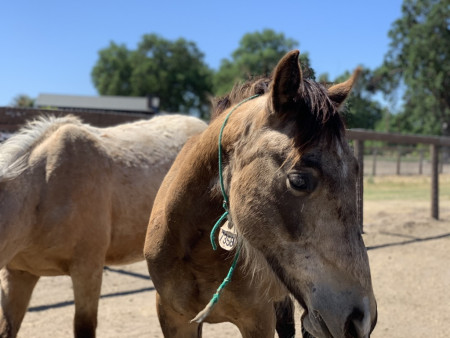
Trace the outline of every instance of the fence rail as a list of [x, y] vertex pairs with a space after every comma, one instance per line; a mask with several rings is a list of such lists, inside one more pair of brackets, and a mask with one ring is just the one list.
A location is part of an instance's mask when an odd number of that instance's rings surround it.
[[[354, 141], [354, 151], [360, 167], [359, 176], [357, 181], [358, 205], [358, 221], [362, 227], [363, 221], [363, 195], [364, 157], [365, 141], [381, 141], [400, 144], [423, 144], [430, 145], [431, 171], [431, 217], [439, 219], [439, 158], [438, 153], [440, 147], [450, 147], [450, 137], [421, 136], [417, 135], [407, 135], [395, 133], [384, 133], [366, 130], [356, 129], [347, 130], [347, 138]], [[109, 126], [132, 121], [151, 118], [154, 115], [104, 111], [68, 111], [37, 109], [30, 109], [6, 107], [0, 107], [0, 131], [13, 132], [27, 121], [43, 114], [50, 114], [59, 116], [64, 115], [71, 114], [79, 116], [86, 122], [98, 126]], [[397, 174], [400, 170], [400, 161], [398, 157], [397, 162]]]
[[[365, 164], [364, 173], [365, 176], [395, 175], [431, 175], [431, 163], [429, 147], [419, 146], [394, 145], [390, 146], [370, 145], [365, 144], [364, 160]], [[450, 163], [446, 154], [441, 147], [439, 154], [439, 174], [450, 173]]]
[[[354, 151], [360, 167], [359, 176], [357, 182], [358, 223], [363, 226], [363, 188], [364, 166], [364, 141], [381, 141], [402, 144], [425, 144], [430, 145], [431, 171], [431, 218], [439, 219], [439, 147], [450, 147], [450, 137], [421, 136], [417, 135], [406, 135], [394, 133], [384, 133], [358, 129], [347, 130], [347, 138], [354, 141]], [[398, 158], [397, 163], [397, 173], [400, 169], [400, 161]]]
[[111, 126], [123, 123], [135, 121], [141, 119], [148, 119], [154, 116], [154, 114], [120, 112], [97, 110], [93, 111], [81, 110], [65, 110], [43, 109], [28, 108], [6, 107], [0, 107], [0, 131], [7, 132], [15, 132], [28, 121], [43, 115], [64, 116], [70, 114], [78, 116], [86, 123], [101, 127]]
[[353, 140], [367, 141], [368, 140], [389, 142], [403, 144], [426, 144], [440, 146], [445, 146], [450, 147], [450, 137], [427, 136], [406, 134], [377, 132], [368, 130], [358, 129], [351, 129], [347, 131], [347, 138]]

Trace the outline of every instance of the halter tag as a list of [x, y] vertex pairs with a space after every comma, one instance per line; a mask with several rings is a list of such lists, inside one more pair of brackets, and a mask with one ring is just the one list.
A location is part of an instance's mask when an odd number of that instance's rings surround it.
[[235, 227], [229, 225], [228, 219], [220, 229], [219, 238], [219, 246], [225, 250], [230, 251], [234, 249], [236, 247], [237, 243], [237, 233]]

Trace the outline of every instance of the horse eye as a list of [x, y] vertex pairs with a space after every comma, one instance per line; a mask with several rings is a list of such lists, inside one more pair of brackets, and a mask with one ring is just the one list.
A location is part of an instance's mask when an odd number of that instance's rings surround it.
[[293, 174], [288, 174], [288, 185], [294, 189], [300, 191], [306, 191], [311, 190], [310, 178], [309, 175], [298, 173], [291, 173]]

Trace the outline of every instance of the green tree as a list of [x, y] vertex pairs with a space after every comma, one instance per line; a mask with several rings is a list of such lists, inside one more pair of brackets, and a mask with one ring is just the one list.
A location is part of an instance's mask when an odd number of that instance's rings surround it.
[[[354, 86], [349, 97], [346, 102], [346, 106], [343, 113], [348, 128], [358, 128], [375, 130], [381, 121], [387, 112], [382, 107], [380, 103], [373, 98], [373, 93], [369, 91], [373, 74], [369, 69], [363, 69], [356, 84]], [[339, 76], [335, 81], [337, 83], [343, 82], [351, 76], [350, 72], [346, 71], [343, 75]], [[324, 75], [321, 75], [320, 78], [323, 79]]]
[[450, 0], [404, 0], [402, 7], [402, 16], [394, 22], [389, 33], [390, 41], [390, 47], [383, 64], [377, 71], [373, 82], [375, 86], [382, 89], [388, 96], [400, 89], [403, 93], [403, 110], [395, 117], [393, 122], [396, 129], [416, 133], [450, 135]]
[[35, 100], [25, 94], [19, 94], [13, 98], [11, 105], [14, 107], [26, 108], [30, 108], [34, 106]]
[[[222, 95], [230, 91], [234, 84], [239, 81], [244, 81], [254, 76], [268, 76], [277, 64], [278, 61], [289, 51], [297, 47], [299, 42], [285, 37], [283, 33], [277, 33], [270, 29], [266, 29], [261, 32], [257, 32], [245, 34], [240, 41], [239, 46], [232, 54], [231, 60], [223, 59], [219, 69], [214, 76], [214, 90], [216, 95]], [[314, 78], [314, 72], [310, 67], [309, 57], [307, 53], [301, 53], [300, 58], [305, 77]]]
[[130, 80], [133, 69], [131, 62], [131, 58], [132, 52], [127, 49], [125, 45], [118, 45], [111, 41], [109, 47], [106, 48], [99, 51], [99, 58], [91, 73], [92, 80], [98, 92], [102, 95], [112, 95], [127, 96], [131, 95], [132, 91]]
[[204, 55], [198, 49], [194, 43], [181, 38], [174, 41], [167, 40], [155, 34], [149, 34], [143, 36], [136, 50], [129, 50], [123, 45], [119, 46], [113, 43], [107, 48], [100, 51], [98, 60], [92, 71], [92, 79], [99, 93], [103, 95], [119, 95], [142, 96], [152, 95], [160, 97], [160, 109], [170, 112], [197, 113], [203, 118], [207, 118], [209, 113], [209, 97], [212, 85], [212, 72], [203, 61]]

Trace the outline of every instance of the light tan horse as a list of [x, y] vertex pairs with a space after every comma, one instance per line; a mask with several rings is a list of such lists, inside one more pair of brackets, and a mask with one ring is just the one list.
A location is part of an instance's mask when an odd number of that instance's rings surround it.
[[[280, 336], [291, 337], [294, 333], [291, 304], [286, 296], [290, 293], [303, 307], [302, 323], [305, 336], [324, 337], [368, 337], [376, 324], [377, 311], [372, 286], [368, 258], [356, 215], [356, 191], [357, 163], [346, 141], [344, 125], [338, 110], [352, 88], [357, 72], [347, 81], [327, 89], [316, 82], [302, 78], [298, 50], [287, 54], [278, 64], [271, 79], [261, 79], [235, 88], [232, 93], [218, 101], [216, 108], [218, 115], [203, 133], [189, 140], [178, 156], [160, 188], [151, 215], [144, 250], [152, 280], [157, 291], [157, 310], [164, 337], [201, 337], [202, 320], [211, 323], [229, 321], [238, 327], [243, 337], [273, 337], [276, 329]], [[237, 232], [238, 248], [230, 252], [220, 248], [213, 250], [209, 239], [212, 228], [223, 212], [218, 159], [223, 161], [224, 192], [229, 199], [228, 225], [220, 231], [222, 241], [232, 238], [233, 229]], [[209, 314], [206, 306], [228, 272], [237, 249], [242, 252], [233, 276]], [[221, 142], [222, 156], [219, 156], [218, 143]], [[259, 97], [244, 101], [256, 93]], [[221, 128], [224, 132], [219, 142]]]
[[15, 337], [25, 314], [33, 289], [40, 276], [70, 275], [73, 283], [75, 306], [74, 330], [77, 337], [94, 337], [97, 320], [97, 311], [104, 265], [132, 263], [144, 259], [142, 252], [149, 216], [156, 193], [165, 175], [182, 146], [189, 137], [205, 129], [207, 124], [193, 117], [177, 115], [166, 115], [143, 121], [107, 128], [97, 128], [82, 124], [80, 120], [72, 116], [57, 118], [45, 118], [32, 122], [0, 146], [0, 244], [1, 290], [0, 337]]

